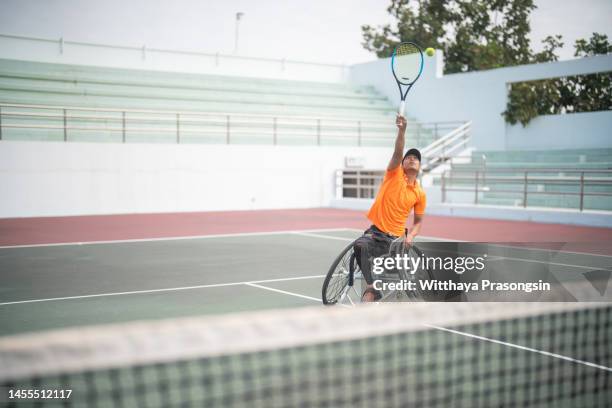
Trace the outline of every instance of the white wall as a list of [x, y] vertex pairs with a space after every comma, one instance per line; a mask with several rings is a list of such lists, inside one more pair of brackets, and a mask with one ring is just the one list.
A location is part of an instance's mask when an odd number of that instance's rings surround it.
[[515, 125], [506, 124], [506, 148], [510, 150], [525, 149], [537, 150], [554, 148], [559, 149], [575, 148], [578, 143], [580, 148], [591, 148], [612, 147], [612, 113], [605, 111], [599, 112], [587, 112], [562, 115], [552, 115], [540, 116], [532, 120], [527, 127], [523, 127], [520, 123]]
[[185, 52], [172, 50], [123, 46], [66, 41], [62, 42], [58, 39], [53, 39], [0, 35], [0, 57], [5, 59], [28, 60], [40, 62], [97, 66], [205, 74], [253, 77], [326, 82], [342, 82], [347, 80], [348, 67], [340, 64], [328, 64], [265, 58], [242, 57], [231, 55]]
[[[439, 199], [432, 203], [431, 196], [440, 195], [440, 186], [431, 186], [426, 188], [428, 205], [426, 211], [428, 215], [433, 215], [482, 219], [491, 219], [545, 223], [576, 225], [612, 228], [612, 218], [607, 211], [586, 210], [551, 208], [497, 206], [450, 203], [440, 203]], [[332, 200], [331, 206], [335, 208], [367, 211], [373, 203], [373, 199], [344, 199]]]
[[[538, 138], [549, 142], [548, 148], [555, 145], [556, 131], [563, 127], [567, 132], [580, 133], [584, 130], [582, 117], [571, 115], [557, 115], [544, 119], [546, 126], [536, 125], [532, 131], [529, 125], [525, 130], [507, 127], [504, 118], [501, 114], [506, 108], [508, 85], [515, 82], [608, 71], [612, 71], [612, 55], [601, 56], [558, 62], [527, 65], [474, 72], [440, 76], [442, 56], [438, 50], [435, 58], [426, 58], [424, 73], [408, 94], [406, 108], [408, 115], [425, 122], [434, 121], [454, 121], [473, 120], [471, 146], [481, 149], [502, 150], [513, 145], [512, 137], [528, 142], [530, 136], [538, 131]], [[372, 85], [391, 100], [399, 102], [397, 86], [391, 75], [389, 58], [351, 66], [350, 80], [359, 84]], [[606, 119], [599, 119], [587, 128], [598, 135], [609, 133], [609, 125], [612, 111], [602, 112]], [[597, 136], [590, 140], [599, 147], [612, 147], [612, 138], [601, 138]], [[580, 138], [576, 138], [568, 147], [582, 147]], [[561, 121], [553, 125], [556, 120]]]
[[297, 208], [329, 206], [335, 194], [335, 169], [344, 168], [345, 156], [364, 157], [365, 167], [384, 168], [391, 154], [391, 148], [328, 147], [304, 146], [297, 147], [229, 145], [115, 144], [45, 142], [19, 142], [1, 141], [0, 146], [0, 218], [37, 216], [96, 214]]

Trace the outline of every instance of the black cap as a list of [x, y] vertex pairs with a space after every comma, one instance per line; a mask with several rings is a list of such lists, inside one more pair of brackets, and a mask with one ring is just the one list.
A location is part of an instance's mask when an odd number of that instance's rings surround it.
[[405, 160], [408, 155], [413, 155], [417, 157], [420, 163], [421, 161], [421, 154], [419, 150], [415, 148], [412, 148], [407, 151], [402, 160], [402, 161]]

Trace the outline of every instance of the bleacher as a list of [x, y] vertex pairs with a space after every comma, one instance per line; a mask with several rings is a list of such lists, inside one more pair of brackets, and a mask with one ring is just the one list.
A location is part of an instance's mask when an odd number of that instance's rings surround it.
[[470, 160], [462, 162], [454, 161], [444, 175], [444, 180], [440, 179], [435, 182], [446, 186], [445, 202], [470, 202], [481, 204], [526, 207], [550, 207], [595, 210], [612, 210], [612, 149], [574, 149], [569, 150], [499, 151], [473, 151]]
[[[390, 102], [370, 87], [347, 84], [217, 76], [17, 61], [0, 59], [0, 107], [2, 115], [2, 139], [7, 140], [29, 140], [122, 141], [124, 137], [131, 142], [175, 142], [180, 137], [180, 143], [244, 143], [381, 145], [388, 146], [395, 136], [394, 123], [395, 109]], [[424, 146], [435, 140], [437, 131], [419, 125], [417, 130], [408, 133], [416, 138], [412, 143]], [[11, 106], [6, 104], [41, 105], [54, 107], [50, 109]]]

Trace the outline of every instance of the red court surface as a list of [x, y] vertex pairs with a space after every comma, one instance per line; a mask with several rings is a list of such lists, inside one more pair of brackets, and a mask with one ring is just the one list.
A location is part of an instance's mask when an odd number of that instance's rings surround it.
[[[369, 224], [363, 211], [322, 208], [308, 209], [214, 212], [139, 214], [20, 218], [0, 219], [0, 246], [102, 241], [197, 236], [203, 235], [341, 228], [365, 229]], [[489, 242], [550, 242], [597, 243], [597, 253], [612, 254], [612, 229], [539, 223], [436, 216], [426, 216], [421, 235], [453, 240]]]

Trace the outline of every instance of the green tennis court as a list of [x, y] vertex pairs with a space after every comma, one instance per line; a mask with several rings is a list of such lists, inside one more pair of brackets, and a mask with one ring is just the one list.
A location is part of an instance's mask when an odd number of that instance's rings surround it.
[[[336, 229], [214, 235], [195, 237], [1, 247], [0, 266], [3, 270], [0, 309], [4, 317], [0, 340], [0, 358], [9, 369], [2, 379], [4, 403], [9, 389], [72, 390], [70, 398], [37, 399], [37, 406], [174, 406], [240, 407], [347, 406], [403, 406], [407, 403], [424, 406], [491, 406], [603, 406], [611, 398], [609, 385], [612, 360], [608, 346], [612, 331], [610, 303], [403, 303], [370, 308], [320, 307], [321, 282], [333, 258], [360, 233], [359, 229]], [[610, 258], [606, 256], [554, 251], [554, 266], [568, 276], [579, 277], [575, 268], [605, 270]], [[551, 250], [509, 247], [497, 246], [492, 262], [503, 260], [522, 265], [551, 261]], [[28, 401], [12, 401], [8, 406], [28, 406]]]
[[0, 307], [6, 317], [0, 331], [3, 335], [63, 327], [172, 317], [311, 305], [319, 302], [322, 279], [334, 257], [358, 232], [349, 230], [286, 233], [241, 234], [198, 238], [62, 245], [36, 246], [0, 249], [0, 267], [3, 271]]
[[[94, 243], [5, 247], [0, 249], [0, 267], [3, 271], [1, 277], [0, 308], [5, 316], [0, 334], [5, 335], [75, 326], [256, 310], [315, 305], [320, 302], [322, 281], [334, 257], [361, 232], [354, 229], [329, 229], [304, 231], [215, 235], [183, 238], [115, 241]], [[609, 270], [610, 256], [556, 252], [551, 262], [550, 251], [534, 249], [500, 247], [491, 262], [501, 259], [524, 270], [545, 260], [552, 263], [557, 273], [571, 281], [587, 270]]]

